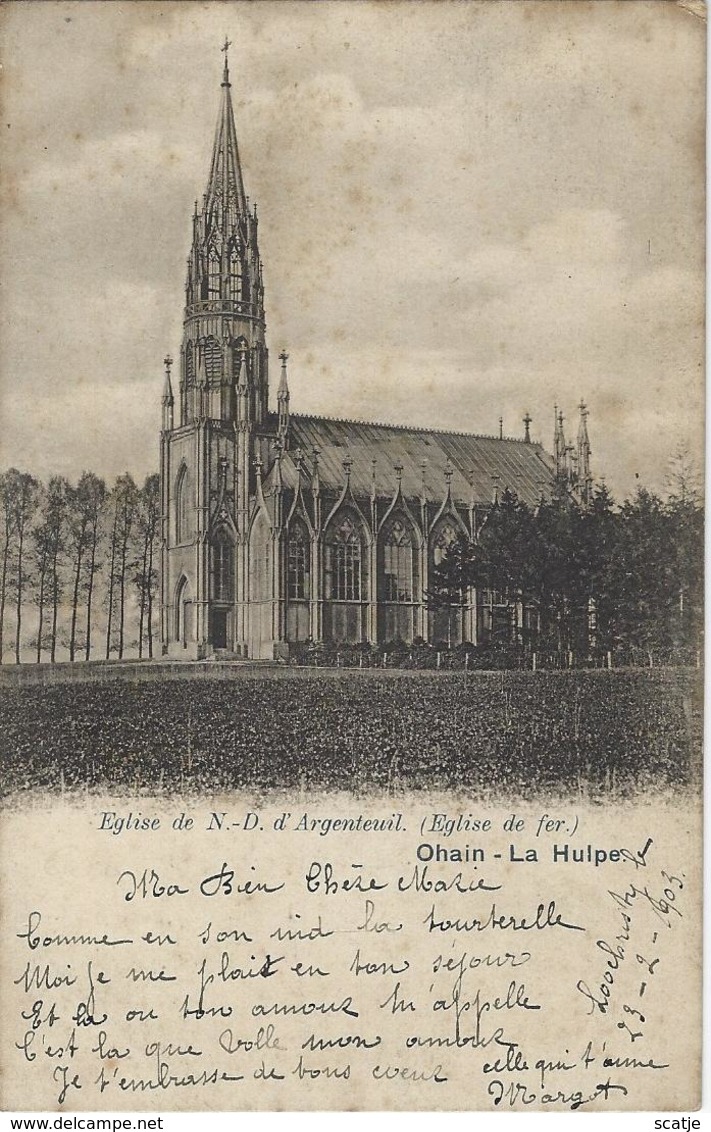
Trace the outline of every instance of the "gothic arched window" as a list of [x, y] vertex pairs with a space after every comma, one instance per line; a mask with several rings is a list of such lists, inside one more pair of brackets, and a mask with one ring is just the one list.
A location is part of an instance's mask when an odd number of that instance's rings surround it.
[[303, 523], [297, 520], [290, 528], [288, 542], [287, 570], [288, 578], [288, 596], [290, 600], [307, 600], [310, 596], [310, 543], [308, 532]]
[[230, 251], [229, 262], [229, 298], [233, 301], [240, 301], [243, 296], [243, 275], [242, 262], [237, 249], [233, 246]]
[[184, 463], [179, 471], [176, 482], [175, 495], [175, 538], [176, 544], [182, 544], [188, 542], [192, 534], [191, 484], [187, 467]]
[[193, 385], [195, 376], [193, 347], [192, 342], [188, 342], [186, 349], [185, 362], [185, 373], [186, 383], [189, 385]]
[[210, 574], [211, 586], [211, 599], [218, 601], [231, 601], [233, 596], [234, 557], [232, 540], [226, 530], [220, 528], [214, 535], [211, 546], [211, 570]]
[[220, 261], [214, 249], [210, 251], [208, 259], [208, 273], [207, 277], [208, 283], [208, 291], [207, 295], [208, 299], [219, 299], [221, 296], [221, 284]]
[[350, 514], [344, 514], [330, 529], [326, 543], [326, 597], [338, 601], [360, 601], [362, 597], [363, 581], [362, 541], [358, 523]]
[[[462, 591], [460, 604], [446, 604], [430, 613], [430, 640], [446, 642], [449, 647], [462, 642], [463, 636], [463, 604], [466, 594]], [[430, 545], [430, 568], [435, 569], [443, 564], [449, 548], [461, 537], [461, 531], [453, 517], [446, 517], [436, 526]]]
[[434, 539], [432, 552], [433, 562], [435, 566], [439, 566], [442, 562], [449, 548], [459, 538], [459, 532], [452, 521], [447, 520], [439, 527]]
[[413, 598], [413, 557], [412, 538], [409, 530], [401, 518], [396, 518], [388, 526], [382, 544], [382, 558], [383, 600], [393, 602], [411, 602]]
[[222, 377], [222, 354], [218, 341], [210, 334], [204, 341], [203, 352], [204, 350], [205, 370], [208, 380], [211, 384], [220, 382]]

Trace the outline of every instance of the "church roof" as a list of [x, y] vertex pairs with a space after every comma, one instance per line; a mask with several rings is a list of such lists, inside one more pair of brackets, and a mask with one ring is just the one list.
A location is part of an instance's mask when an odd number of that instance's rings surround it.
[[508, 487], [530, 506], [535, 506], [543, 494], [550, 496], [555, 474], [554, 461], [539, 444], [522, 440], [385, 424], [292, 414], [289, 429], [289, 453], [293, 459], [299, 449], [309, 473], [313, 473], [315, 448], [318, 452], [318, 467], [321, 489], [339, 491], [345, 483], [344, 459], [351, 461], [350, 484], [354, 495], [361, 497], [371, 495], [374, 480], [376, 496], [392, 497], [396, 480], [396, 466], [402, 466], [402, 494], [409, 499], [422, 498], [423, 479], [428, 500], [441, 500], [445, 494], [447, 474], [451, 471], [451, 491], [454, 502], [491, 503], [496, 487], [501, 492]]

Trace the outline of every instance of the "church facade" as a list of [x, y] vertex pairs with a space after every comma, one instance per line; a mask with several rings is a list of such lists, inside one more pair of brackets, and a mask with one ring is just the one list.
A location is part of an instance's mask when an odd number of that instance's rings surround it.
[[260, 658], [287, 657], [291, 646], [309, 640], [351, 643], [425, 640], [481, 643], [488, 638], [503, 610], [514, 635], [529, 612], [512, 608], [505, 595], [472, 591], [456, 618], [427, 609], [429, 572], [459, 535], [474, 539], [499, 495], [508, 488], [531, 507], [563, 481], [584, 503], [591, 491], [590, 449], [583, 405], [576, 445], [565, 444], [562, 414], [556, 414], [553, 456], [529, 439], [529, 416], [521, 439], [298, 415], [291, 411], [286, 354], [281, 353], [275, 412], [269, 405], [269, 368], [257, 215], [245, 195], [225, 57], [219, 114], [206, 193], [193, 216], [177, 394], [174, 398], [171, 359], [167, 357], [160, 446], [161, 514], [161, 630], [164, 655], [188, 658], [227, 655]]

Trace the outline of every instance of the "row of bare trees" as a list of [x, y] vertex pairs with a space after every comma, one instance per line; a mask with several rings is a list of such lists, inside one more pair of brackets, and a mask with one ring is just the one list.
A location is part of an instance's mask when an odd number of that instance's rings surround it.
[[159, 490], [158, 475], [149, 475], [140, 488], [128, 473], [119, 476], [111, 488], [94, 473], [84, 472], [75, 485], [58, 475], [43, 483], [28, 473], [11, 468], [0, 476], [0, 661], [89, 660], [98, 653], [106, 659], [123, 658], [128, 651], [152, 658], [154, 652], [155, 610], [158, 581]]

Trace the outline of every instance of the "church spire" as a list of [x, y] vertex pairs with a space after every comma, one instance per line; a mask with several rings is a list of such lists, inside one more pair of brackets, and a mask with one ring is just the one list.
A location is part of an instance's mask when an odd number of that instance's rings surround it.
[[230, 42], [227, 38], [222, 49], [225, 55], [223, 72], [221, 105], [216, 128], [211, 165], [204, 206], [207, 213], [208, 231], [214, 227], [225, 229], [225, 224], [234, 225], [241, 218], [246, 217], [248, 210], [241, 169], [231, 96], [231, 84], [229, 78], [228, 51]]
[[188, 267], [187, 300], [187, 315], [194, 313], [197, 305], [207, 301], [220, 303], [222, 313], [243, 313], [263, 319], [263, 295], [261, 261], [258, 250], [256, 213], [250, 209], [244, 186], [232, 103], [227, 50], [231, 43], [226, 39], [223, 49], [225, 57], [221, 87], [221, 98], [206, 189], [202, 201], [193, 218], [193, 241]]
[[[266, 348], [262, 267], [258, 246], [256, 210], [252, 209], [245, 192], [232, 104], [228, 50], [231, 42], [226, 39], [222, 49], [224, 56], [219, 109], [206, 188], [200, 205], [196, 206], [192, 226], [192, 245], [188, 261], [181, 388], [181, 424], [189, 423], [195, 398], [190, 392], [201, 384], [204, 390], [205, 416], [210, 419], [232, 420], [239, 406], [252, 424], [262, 424], [268, 412], [268, 357]], [[247, 383], [250, 389], [246, 403], [238, 402], [238, 390]]]

